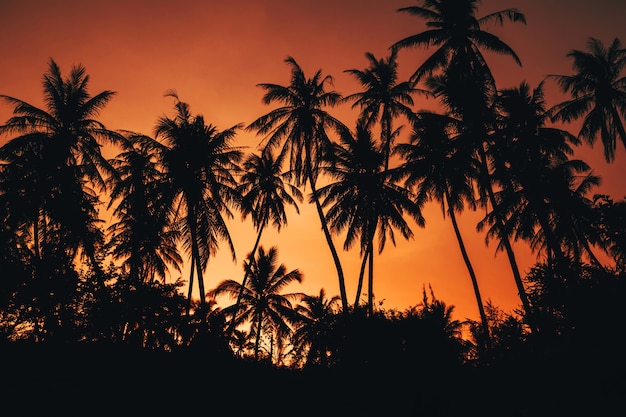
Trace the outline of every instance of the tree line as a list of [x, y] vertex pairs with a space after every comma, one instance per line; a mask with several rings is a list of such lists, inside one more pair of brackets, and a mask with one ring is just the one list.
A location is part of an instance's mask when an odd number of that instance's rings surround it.
[[[626, 110], [625, 51], [617, 37], [609, 45], [590, 37], [586, 50], [573, 50], [565, 55], [574, 63], [572, 75], [551, 75], [534, 87], [523, 81], [514, 88], [500, 89], [483, 53], [490, 50], [521, 64], [519, 57], [504, 41], [487, 30], [489, 24], [526, 24], [524, 13], [509, 8], [479, 18], [477, 0], [423, 0], [397, 11], [419, 17], [428, 29], [393, 43], [383, 58], [367, 52], [367, 68], [346, 70], [363, 89], [346, 97], [331, 88], [332, 77], [318, 70], [309, 77], [292, 56], [285, 60], [290, 77], [286, 85], [262, 83], [263, 103], [273, 108], [250, 123], [220, 129], [195, 112], [172, 90], [165, 94], [174, 100], [174, 115], [157, 118], [153, 135], [104, 127], [97, 117], [116, 94], [108, 89], [92, 96], [85, 66], [75, 65], [66, 77], [52, 58], [43, 77], [44, 109], [7, 95], [0, 96], [14, 111], [0, 131], [8, 140], [0, 149], [0, 266], [2, 270], [0, 328], [4, 343], [21, 341], [58, 343], [101, 342], [167, 352], [200, 346], [216, 354], [292, 367], [384, 367], [390, 360], [422, 367], [425, 356], [438, 366], [490, 363], [541, 340], [612, 340], [624, 289], [626, 202], [594, 191], [601, 181], [586, 162], [572, 157], [576, 147], [601, 141], [606, 163], [615, 163], [615, 150], [626, 143], [623, 119]], [[472, 285], [481, 319], [462, 323], [452, 318], [453, 308], [425, 288], [422, 303], [403, 311], [375, 308], [374, 261], [389, 241], [413, 236], [412, 224], [424, 228], [423, 206], [437, 202], [453, 227]], [[280, 264], [278, 248], [262, 246], [263, 231], [287, 227], [287, 209], [313, 203], [337, 273], [339, 295], [284, 293], [286, 287], [302, 279], [301, 271]], [[457, 214], [479, 208], [487, 213], [476, 228], [506, 253], [520, 300], [520, 310], [508, 314], [482, 299], [477, 277], [458, 225]], [[227, 220], [238, 214], [251, 219], [257, 235], [240, 280], [226, 280], [206, 289], [204, 270], [222, 244], [235, 256]], [[336, 241], [343, 240], [342, 249], [358, 248], [361, 264], [356, 295], [348, 295]], [[431, 52], [406, 81], [399, 78], [397, 54], [415, 46]], [[520, 240], [528, 244], [539, 260], [525, 277], [518, 268], [512, 243]], [[250, 131], [260, 136], [260, 152], [249, 152], [235, 143], [238, 132]], [[571, 98], [551, 106], [544, 100], [544, 83], [554, 82]], [[332, 115], [332, 109], [343, 104], [360, 111], [351, 127]], [[190, 269], [187, 295], [181, 292], [184, 281], [167, 282], [168, 271], [181, 272], [186, 261]], [[417, 96], [436, 100], [441, 111], [415, 110]], [[120, 152], [107, 160], [100, 151], [106, 143]], [[99, 215], [102, 209], [111, 210], [115, 219], [107, 225]], [[580, 120], [581, 130], [573, 133], [561, 126]], [[216, 299], [229, 296], [234, 303], [220, 308]], [[191, 295], [195, 287], [201, 295], [196, 301]]]

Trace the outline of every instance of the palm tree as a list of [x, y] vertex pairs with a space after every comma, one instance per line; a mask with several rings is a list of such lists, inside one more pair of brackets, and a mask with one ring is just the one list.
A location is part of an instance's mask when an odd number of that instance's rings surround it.
[[415, 188], [418, 201], [423, 202], [434, 200], [440, 202], [444, 219], [447, 213], [452, 223], [460, 250], [471, 280], [477, 304], [486, 343], [489, 344], [490, 332], [477, 278], [461, 235], [455, 212], [462, 212], [467, 204], [472, 210], [476, 208], [474, 197], [474, 180], [478, 177], [479, 165], [473, 156], [473, 152], [464, 141], [463, 123], [455, 118], [433, 113], [421, 112], [417, 116], [409, 144], [399, 144], [395, 150], [405, 161], [400, 167], [406, 177], [405, 184], [407, 188]]
[[[334, 181], [318, 190], [318, 198], [322, 199], [321, 207], [328, 207], [326, 218], [334, 232], [340, 233], [346, 228], [346, 237], [343, 248], [347, 250], [359, 239], [363, 262], [369, 258], [368, 293], [368, 306], [369, 314], [373, 314], [373, 278], [374, 238], [378, 229], [379, 254], [383, 251], [388, 234], [395, 245], [394, 228], [398, 229], [405, 239], [413, 238], [413, 233], [404, 217], [405, 211], [421, 228], [426, 224], [421, 212], [420, 205], [413, 201], [411, 192], [393, 182], [395, 170], [384, 170], [384, 154], [377, 149], [370, 132], [363, 124], [358, 124], [356, 137], [351, 134], [342, 135], [340, 144], [335, 145], [334, 155], [327, 172]], [[360, 275], [355, 305], [358, 306], [363, 275]]]
[[[236, 304], [223, 309], [224, 313], [231, 316], [231, 320], [235, 321], [237, 325], [247, 322], [251, 323], [251, 331], [255, 337], [255, 359], [259, 359], [261, 341], [264, 331], [270, 328], [273, 334], [267, 335], [273, 339], [275, 333], [278, 339], [284, 339], [291, 331], [291, 324], [295, 318], [294, 313], [294, 307], [291, 301], [301, 298], [302, 294], [298, 293], [280, 294], [291, 283], [302, 281], [302, 274], [296, 269], [288, 272], [284, 264], [278, 265], [278, 251], [276, 247], [272, 247], [266, 252], [261, 245], [258, 249], [258, 256], [250, 260], [245, 266], [250, 279], [245, 286], [234, 280], [225, 280], [219, 283], [217, 287], [209, 292], [209, 296], [214, 297], [225, 295], [235, 298], [241, 295], [242, 312]], [[238, 317], [233, 314], [239, 312]]]
[[98, 193], [106, 188], [103, 174], [112, 173], [113, 169], [101, 152], [101, 146], [106, 143], [119, 143], [122, 139], [121, 135], [108, 129], [96, 118], [116, 93], [107, 89], [93, 96], [88, 93], [89, 78], [83, 65], [72, 66], [69, 76], [64, 78], [56, 61], [51, 59], [43, 79], [45, 109], [38, 108], [22, 100], [1, 94], [1, 99], [13, 106], [13, 115], [0, 129], [0, 134], [18, 134], [1, 147], [0, 159], [11, 165], [10, 171], [22, 179], [23, 190], [17, 204], [29, 194], [28, 215], [22, 224], [23, 230], [32, 230], [31, 243], [37, 258], [44, 256], [45, 247], [50, 243], [57, 246], [61, 242], [72, 261], [79, 249], [89, 259], [99, 278], [103, 278], [100, 270], [97, 249], [102, 243], [102, 233], [97, 215]]
[[182, 242], [184, 250], [189, 254], [191, 265], [188, 299], [190, 303], [194, 282], [194, 274], [197, 275], [201, 309], [205, 303], [205, 291], [203, 273], [210, 257], [216, 254], [221, 239], [227, 242], [234, 261], [236, 258], [234, 247], [224, 216], [233, 218], [230, 206], [239, 204], [240, 199], [235, 174], [239, 169], [237, 165], [242, 155], [242, 151], [230, 145], [240, 125], [221, 131], [211, 124], [207, 125], [202, 115], [193, 115], [188, 104], [180, 101], [176, 92], [170, 91], [165, 95], [174, 97], [176, 113], [174, 119], [164, 116], [158, 119], [155, 129], [155, 139], [164, 141], [160, 151], [161, 162], [165, 168], [165, 176], [169, 181], [165, 185], [168, 189], [174, 219], [178, 222], [183, 238]]
[[[427, 30], [423, 32], [406, 38], [395, 43], [391, 48], [424, 47], [434, 46], [439, 48], [414, 72], [412, 79], [417, 80], [426, 75], [432, 75], [426, 82], [433, 94], [439, 98], [451, 115], [463, 121], [466, 132], [465, 136], [477, 153], [481, 168], [477, 180], [481, 194], [481, 202], [497, 206], [494, 193], [487, 151], [492, 142], [495, 125], [493, 106], [497, 90], [494, 77], [481, 51], [483, 49], [512, 57], [517, 64], [521, 65], [519, 57], [509, 46], [497, 37], [483, 29], [484, 25], [493, 22], [502, 24], [506, 21], [525, 23], [525, 16], [515, 9], [506, 9], [478, 18], [476, 14], [480, 0], [461, 0], [457, 1], [437, 0], [420, 0], [420, 6], [401, 8], [399, 12], [406, 12], [426, 19]], [[503, 228], [504, 219], [498, 219], [500, 238], [508, 257], [516, 284], [521, 288], [522, 280], [512, 246], [508, 239], [509, 232]]]
[[[593, 203], [583, 196], [595, 185], [599, 184], [599, 178], [589, 173], [590, 167], [582, 161], [568, 159], [574, 152], [572, 146], [581, 143], [575, 136], [564, 130], [545, 126], [550, 117], [544, 102], [543, 82], [533, 91], [524, 81], [519, 87], [501, 90], [498, 100], [501, 139], [491, 149], [495, 163], [495, 176], [501, 186], [499, 197], [501, 201], [500, 208], [510, 207], [510, 223], [515, 223], [516, 236], [529, 240], [535, 248], [545, 244], [548, 258], [556, 257], [561, 262], [569, 262], [570, 257], [562, 251], [565, 247], [576, 260], [580, 261], [581, 250], [587, 253], [592, 261], [599, 266], [599, 262], [592, 252], [585, 234], [594, 241], [600, 239], [589, 236], [590, 227], [582, 229], [582, 224], [591, 220]], [[537, 225], [541, 233], [537, 233]]]
[[329, 367], [329, 351], [332, 346], [331, 333], [334, 321], [337, 315], [340, 301], [339, 295], [327, 298], [325, 290], [322, 288], [317, 296], [305, 295], [302, 299], [300, 304], [296, 306], [295, 310], [298, 315], [297, 326], [293, 336], [293, 342], [296, 351], [301, 351], [309, 347], [306, 356], [305, 366], [318, 365], [322, 367]]
[[285, 61], [291, 68], [291, 83], [286, 86], [265, 83], [257, 85], [266, 91], [262, 99], [265, 104], [276, 102], [284, 105], [258, 118], [247, 127], [248, 130], [256, 130], [258, 135], [266, 135], [264, 148], [270, 151], [280, 146], [279, 160], [288, 157], [290, 169], [293, 173], [296, 186], [310, 185], [320, 222], [337, 271], [341, 299], [344, 311], [349, 311], [343, 270], [320, 204], [317, 198], [317, 185], [318, 169], [330, 147], [331, 141], [327, 132], [329, 128], [339, 132], [347, 131], [346, 127], [338, 120], [325, 111], [323, 107], [337, 105], [342, 97], [336, 91], [327, 91], [326, 87], [333, 79], [329, 76], [323, 76], [320, 69], [309, 79], [293, 57], [288, 57]]
[[122, 268], [129, 274], [130, 284], [146, 283], [158, 278], [164, 282], [170, 266], [178, 272], [183, 261], [177, 250], [178, 232], [169, 221], [169, 209], [168, 202], [161, 189], [165, 178], [158, 161], [155, 148], [159, 146], [154, 139], [144, 135], [128, 132], [127, 143], [124, 151], [110, 162], [116, 170], [116, 175], [109, 178], [111, 186], [109, 209], [118, 201], [112, 213], [117, 220], [107, 228], [111, 236], [109, 244], [112, 248], [113, 259], [125, 259]]
[[550, 75], [549, 78], [555, 79], [562, 91], [571, 93], [573, 98], [555, 106], [551, 110], [553, 120], [568, 122], [583, 118], [583, 122], [578, 136], [592, 146], [598, 137], [602, 142], [606, 161], [610, 163], [614, 161], [617, 137], [626, 146], [626, 134], [623, 118], [626, 113], [626, 78], [622, 75], [626, 62], [626, 51], [618, 38], [614, 39], [610, 46], [606, 48], [601, 41], [595, 38], [590, 38], [588, 42], [588, 52], [573, 50], [566, 55], [573, 60], [574, 75]]
[[[280, 231], [281, 227], [287, 224], [287, 218], [284, 205], [292, 205], [299, 215], [299, 210], [296, 199], [301, 202], [303, 197], [299, 189], [290, 183], [292, 172], [282, 172], [282, 160], [274, 158], [271, 152], [267, 151], [260, 154], [250, 154], [244, 162], [242, 167], [244, 172], [241, 178], [238, 190], [242, 197], [243, 219], [250, 215], [257, 232], [257, 237], [252, 250], [247, 257], [253, 260], [264, 229], [270, 222]], [[239, 294], [236, 304], [234, 315], [237, 316], [237, 309], [243, 293]], [[246, 268], [242, 284], [242, 291], [245, 286], [248, 277]], [[234, 328], [234, 320], [231, 325], [231, 333]]]
[[417, 89], [412, 82], [398, 82], [397, 50], [393, 49], [387, 58], [378, 59], [370, 52], [366, 52], [366, 57], [369, 61], [369, 67], [364, 70], [350, 69], [345, 71], [355, 77], [366, 90], [346, 96], [344, 100], [354, 100], [352, 107], [361, 107], [361, 118], [367, 127], [371, 127], [380, 120], [381, 134], [381, 141], [380, 145], [385, 159], [385, 166], [387, 170], [392, 147], [393, 133], [393, 119], [404, 115], [408, 120], [412, 120], [413, 116], [412, 106], [414, 105], [412, 94], [419, 92], [425, 93], [425, 91]]
[[[483, 30], [483, 26], [492, 22], [503, 24], [505, 20], [516, 22], [526, 23], [525, 16], [516, 9], [512, 8], [501, 10], [479, 18], [476, 14], [480, 0], [418, 0], [420, 5], [400, 8], [396, 11], [410, 14], [426, 19], [427, 31], [412, 35], [394, 43], [391, 48], [398, 49], [436, 46], [437, 50], [415, 71], [410, 80], [414, 81], [420, 79], [425, 75], [431, 74], [438, 69], [449, 67], [455, 62], [467, 60], [484, 63], [484, 59], [480, 50], [481, 48], [511, 57], [521, 66], [521, 61], [517, 55], [507, 44], [491, 33]], [[486, 67], [486, 78], [493, 79], [492, 74]]]

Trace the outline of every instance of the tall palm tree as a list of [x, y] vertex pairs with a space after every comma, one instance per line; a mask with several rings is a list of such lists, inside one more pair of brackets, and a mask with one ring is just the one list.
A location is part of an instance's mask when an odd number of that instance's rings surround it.
[[[249, 154], [242, 167], [243, 171], [238, 189], [242, 197], [242, 211], [244, 220], [249, 214], [252, 218], [253, 224], [257, 230], [257, 237], [253, 247], [247, 258], [254, 259], [263, 231], [270, 222], [279, 230], [282, 226], [287, 224], [287, 218], [285, 210], [286, 205], [293, 206], [299, 215], [299, 209], [296, 201], [303, 201], [303, 196], [299, 189], [290, 183], [292, 174], [290, 171], [282, 172], [282, 161], [279, 157], [277, 160], [269, 150], [260, 154]], [[242, 284], [242, 292], [245, 287], [248, 276], [246, 268]], [[237, 310], [243, 293], [241, 292], [237, 300], [234, 315], [237, 316]], [[231, 322], [231, 333], [234, 328], [234, 321]]]
[[573, 67], [576, 72], [572, 75], [550, 75], [549, 78], [555, 79], [563, 92], [569, 92], [573, 98], [555, 106], [551, 109], [553, 120], [568, 122], [582, 118], [583, 120], [578, 136], [592, 146], [599, 137], [603, 145], [605, 160], [610, 163], [614, 161], [618, 137], [626, 148], [626, 132], [623, 119], [626, 113], [626, 79], [623, 75], [623, 71], [626, 66], [626, 50], [622, 45], [619, 39], [615, 38], [608, 48], [599, 40], [591, 37], [588, 41], [588, 52], [573, 50], [566, 55], [573, 60]]
[[[80, 248], [97, 272], [99, 267], [96, 251], [102, 243], [102, 233], [97, 215], [98, 193], [106, 188], [104, 175], [114, 171], [101, 152], [101, 145], [108, 143], [119, 143], [122, 139], [121, 135], [106, 128], [96, 117], [114, 96], [116, 92], [105, 90], [93, 96], [88, 91], [90, 79], [83, 65], [72, 66], [69, 76], [64, 77], [57, 63], [51, 59], [43, 78], [44, 110], [19, 99], [5, 95], [0, 95], [1, 99], [13, 106], [13, 115], [0, 129], [0, 134], [17, 134], [0, 149], [0, 159], [13, 166], [11, 171], [22, 176], [24, 188], [20, 201], [28, 194], [32, 197], [26, 221], [23, 226], [32, 230], [32, 243], [37, 257], [43, 256], [42, 249], [54, 236], [70, 253], [72, 259]], [[23, 169], [31, 169], [29, 173]]]
[[[400, 8], [396, 11], [406, 13], [426, 19], [426, 25], [428, 29], [418, 34], [412, 35], [394, 43], [391, 49], [402, 49], [416, 47], [437, 47], [436, 51], [419, 66], [410, 79], [415, 80], [421, 79], [425, 75], [431, 74], [438, 69], [448, 67], [456, 61], [470, 60], [483, 63], [484, 59], [480, 50], [483, 49], [510, 56], [521, 66], [521, 61], [515, 52], [503, 41], [491, 33], [483, 30], [484, 25], [494, 22], [502, 25], [505, 20], [516, 22], [526, 23], [525, 16], [516, 9], [510, 8], [495, 12], [479, 18], [476, 14], [481, 0], [418, 0], [419, 6], [412, 6]], [[487, 78], [494, 79], [487, 66]]]
[[[255, 130], [260, 135], [266, 135], [264, 140], [265, 148], [270, 151], [280, 147], [279, 159], [288, 157], [290, 169], [293, 173], [296, 186], [310, 185], [313, 197], [317, 195], [317, 185], [318, 169], [330, 147], [331, 142], [327, 129], [333, 129], [339, 133], [348, 130], [339, 120], [333, 117], [324, 108], [328, 106], [334, 106], [340, 102], [342, 96], [334, 91], [328, 91], [327, 86], [333, 79], [329, 76], [323, 76], [321, 70], [316, 71], [312, 78], [308, 78], [293, 57], [289, 57], [284, 61], [291, 67], [291, 82], [286, 86], [266, 83], [257, 85], [266, 91], [262, 99], [265, 104], [276, 102], [283, 105], [249, 123], [247, 130]], [[340, 294], [344, 311], [349, 311], [343, 269], [322, 209], [318, 199], [314, 197], [314, 201], [321, 225], [337, 271]]]
[[[417, 80], [428, 74], [427, 84], [435, 96], [440, 98], [441, 102], [450, 114], [464, 122], [467, 133], [466, 137], [477, 153], [481, 168], [477, 181], [481, 195], [481, 201], [496, 208], [497, 204], [494, 194], [489, 161], [487, 151], [492, 141], [495, 124], [493, 105], [497, 91], [495, 79], [481, 51], [486, 50], [509, 56], [520, 66], [521, 61], [515, 52], [502, 40], [483, 29], [486, 24], [494, 22], [502, 25], [505, 21], [525, 23], [525, 16], [516, 9], [507, 9], [489, 14], [480, 18], [476, 15], [480, 0], [420, 0], [420, 6], [402, 8], [398, 10], [426, 19], [427, 30], [396, 42], [391, 48], [424, 47], [434, 46], [438, 48], [414, 73], [412, 79]], [[504, 246], [518, 287], [522, 286], [522, 279], [512, 246], [508, 238], [508, 231], [504, 229], [504, 219], [498, 219], [501, 241]]]
[[[406, 212], [419, 226], [424, 227], [425, 221], [421, 213], [421, 206], [414, 201], [410, 192], [393, 181], [395, 170], [385, 170], [384, 165], [385, 161], [384, 154], [378, 150], [370, 132], [363, 124], [358, 124], [355, 136], [348, 134], [341, 135], [341, 144], [336, 145], [330, 165], [326, 171], [332, 179], [331, 182], [318, 190], [318, 197], [322, 199], [321, 207], [328, 207], [326, 218], [332, 230], [339, 233], [346, 229], [346, 237], [344, 243], [344, 249], [348, 250], [358, 239], [364, 263], [369, 258], [368, 293], [368, 306], [369, 314], [373, 314], [373, 275], [374, 239], [378, 230], [378, 252], [382, 253], [388, 235], [395, 245], [394, 229], [398, 229], [405, 239], [413, 238], [413, 232], [403, 216]], [[355, 305], [358, 305], [363, 275], [360, 275]]]
[[117, 202], [113, 211], [116, 221], [109, 226], [110, 240], [109, 244], [112, 248], [113, 259], [125, 259], [122, 267], [129, 276], [131, 284], [146, 283], [158, 278], [164, 282], [170, 266], [178, 272], [183, 261], [176, 247], [179, 237], [178, 233], [169, 220], [169, 206], [166, 196], [162, 191], [162, 185], [165, 180], [164, 174], [157, 158], [156, 146], [154, 139], [144, 135], [128, 132], [126, 149], [110, 162], [116, 170], [116, 175], [109, 178], [111, 186], [109, 209]]
[[[250, 279], [245, 286], [234, 280], [225, 280], [219, 283], [216, 288], [209, 292], [211, 297], [217, 297], [225, 295], [235, 298], [241, 293], [242, 312], [236, 304], [223, 309], [224, 313], [231, 316], [231, 320], [239, 324], [251, 322], [251, 331], [255, 336], [255, 359], [259, 359], [261, 340], [265, 329], [269, 329], [274, 333], [267, 335], [273, 339], [275, 333], [278, 340], [286, 337], [291, 331], [291, 325], [294, 319], [294, 307], [291, 301], [295, 301], [302, 297], [301, 293], [280, 294], [284, 289], [293, 283], [302, 281], [302, 274], [296, 269], [288, 272], [284, 264], [278, 265], [278, 251], [276, 247], [271, 247], [267, 252], [260, 246], [256, 257], [251, 259], [246, 265]], [[237, 317], [232, 314], [236, 311], [241, 311]]]
[[415, 123], [410, 143], [397, 145], [396, 151], [404, 160], [401, 169], [406, 178], [405, 183], [407, 187], [416, 189], [417, 199], [422, 202], [433, 200], [440, 202], [444, 218], [447, 214], [451, 221], [460, 250], [471, 280], [481, 320], [483, 333], [488, 343], [490, 331], [477, 278], [459, 229], [456, 213], [463, 211], [467, 204], [472, 209], [476, 208], [474, 197], [474, 180], [478, 177], [479, 163], [475, 159], [471, 148], [464, 142], [462, 122], [451, 117], [434, 113], [420, 112]]
[[176, 92], [170, 91], [165, 95], [174, 97], [176, 113], [174, 118], [163, 116], [159, 118], [155, 128], [155, 139], [163, 142], [160, 151], [166, 177], [169, 181], [166, 185], [170, 194], [172, 213], [180, 228], [183, 248], [189, 254], [191, 265], [188, 298], [190, 303], [195, 277], [197, 275], [201, 309], [205, 306], [205, 290], [203, 272], [206, 268], [210, 257], [216, 254], [221, 239], [226, 242], [235, 261], [236, 257], [233, 243], [224, 216], [232, 218], [231, 206], [241, 204], [235, 175], [239, 169], [237, 165], [242, 156], [241, 150], [230, 145], [240, 124], [221, 131], [211, 124], [207, 125], [202, 115], [193, 115], [188, 104], [180, 101]]
[[410, 121], [413, 117], [413, 112], [411, 106], [415, 105], [412, 95], [417, 92], [426, 92], [416, 88], [412, 82], [399, 82], [397, 56], [397, 49], [392, 49], [388, 57], [379, 59], [369, 52], [365, 53], [369, 63], [369, 67], [363, 70], [351, 69], [344, 71], [354, 76], [365, 90], [361, 92], [352, 94], [345, 97], [346, 101], [354, 100], [352, 107], [361, 107], [361, 118], [369, 128], [380, 120], [381, 136], [381, 141], [380, 145], [385, 159], [385, 168], [388, 168], [389, 159], [393, 145], [393, 119], [403, 115]]

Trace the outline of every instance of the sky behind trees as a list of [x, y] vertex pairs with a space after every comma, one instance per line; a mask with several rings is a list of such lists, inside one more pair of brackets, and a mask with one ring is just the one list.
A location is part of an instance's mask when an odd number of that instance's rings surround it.
[[[222, 130], [240, 123], [247, 124], [272, 109], [261, 102], [263, 91], [255, 85], [261, 83], [288, 84], [290, 71], [283, 59], [292, 55], [309, 77], [318, 69], [334, 77], [334, 89], [345, 95], [360, 91], [358, 84], [344, 70], [366, 68], [366, 51], [380, 58], [387, 55], [389, 46], [402, 38], [425, 30], [422, 19], [395, 11], [399, 8], [417, 4], [412, 0], [307, 0], [211, 1], [131, 0], [89, 1], [3, 0], [0, 5], [0, 93], [16, 97], [35, 105], [42, 106], [41, 78], [51, 57], [67, 75], [71, 65], [82, 63], [90, 76], [90, 93], [113, 89], [118, 93], [99, 118], [110, 129], [123, 129], [151, 135], [158, 116], [173, 114], [173, 99], [162, 94], [174, 88], [195, 114], [199, 114]], [[513, 24], [488, 29], [514, 48], [523, 63], [520, 69], [511, 59], [487, 55], [499, 88], [513, 87], [525, 80], [534, 88], [547, 74], [571, 74], [572, 68], [565, 54], [572, 49], [585, 49], [588, 37], [596, 37], [608, 45], [616, 36], [626, 43], [626, 4], [620, 0], [549, 0], [484, 0], [477, 14], [481, 16], [513, 6], [526, 15], [527, 25]], [[388, 308], [402, 309], [421, 302], [423, 285], [431, 285], [437, 297], [455, 306], [456, 318], [477, 317], [471, 284], [449, 221], [444, 221], [437, 202], [425, 207], [426, 229], [413, 225], [415, 239], [406, 243], [399, 235], [396, 248], [389, 244], [376, 262], [375, 299]], [[279, 259], [290, 270], [298, 268], [305, 276], [298, 290], [313, 295], [323, 286], [330, 295], [338, 294], [336, 272], [312, 205], [300, 204], [301, 215], [288, 208], [288, 225], [278, 234], [268, 228], [261, 243], [266, 247], [279, 246]], [[461, 226], [484, 298], [508, 311], [518, 306], [512, 274], [503, 253], [495, 254], [495, 245], [485, 247], [483, 234], [474, 230], [483, 213], [461, 215]], [[237, 254], [237, 263], [233, 263], [226, 246], [209, 263], [206, 282], [209, 289], [224, 279], [242, 279], [242, 260], [252, 248], [256, 234], [250, 221], [242, 222], [238, 216], [229, 223]], [[604, 180], [598, 192], [611, 194], [615, 199], [623, 199], [626, 152], [620, 148], [612, 165], [604, 163], [601, 146], [582, 145], [575, 155], [589, 163]], [[401, 80], [407, 79], [430, 53], [422, 50], [401, 50], [398, 57]], [[345, 269], [349, 299], [355, 291], [360, 261], [357, 250], [339, 253]], [[348, 104], [328, 111], [352, 128], [357, 114]], [[242, 130], [234, 143], [255, 150], [261, 138]], [[552, 82], [546, 82], [547, 104], [552, 105], [564, 99]], [[525, 247], [518, 247], [523, 273], [535, 260]], [[10, 106], [0, 105], [0, 123], [10, 117]], [[436, 104], [417, 98], [416, 111]], [[344, 236], [337, 236], [339, 249]], [[576, 133], [574, 124], [567, 129]]]

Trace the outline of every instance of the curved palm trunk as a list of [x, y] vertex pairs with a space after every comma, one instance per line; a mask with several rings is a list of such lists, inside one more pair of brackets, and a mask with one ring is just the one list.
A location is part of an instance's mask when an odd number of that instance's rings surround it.
[[[248, 279], [249, 275], [249, 269], [245, 268], [244, 276], [242, 282], [235, 305], [233, 316], [228, 332], [228, 336], [231, 336], [235, 328], [235, 320], [238, 313], [243, 295], [244, 289]], [[252, 250], [249, 256], [249, 259], [253, 260], [261, 238], [264, 228], [264, 223], [262, 223], [259, 229], [259, 232]]]
[[374, 309], [373, 304], [374, 306], [373, 276], [373, 272], [374, 266], [373, 262], [374, 258], [373, 244], [370, 244], [369, 251], [369, 255], [368, 288], [368, 314], [370, 317], [373, 315]]
[[478, 284], [476, 275], [470, 260], [458, 226], [454, 210], [450, 205], [447, 190], [444, 190], [444, 197], [448, 207], [448, 211], [454, 230], [460, 249], [464, 261], [468, 270], [471, 280], [479, 311], [482, 326], [485, 337], [485, 343], [487, 348], [491, 348], [491, 338], [489, 326]]
[[[489, 200], [496, 216], [497, 227], [500, 231], [500, 238], [505, 248], [511, 267], [518, 293], [529, 324], [533, 332], [538, 331], [534, 317], [519, 270], [513, 249], [507, 234], [504, 233], [504, 223], [497, 209], [498, 206], [489, 180], [485, 185], [488, 195]], [[479, 147], [481, 165], [486, 175], [489, 175], [486, 153], [483, 146]]]
[[355, 308], [359, 307], [360, 298], [363, 284], [364, 274], [367, 263], [367, 261], [369, 254], [369, 243], [368, 246], [364, 252], [359, 274], [358, 284], [357, 287], [355, 300], [354, 304]]
[[347, 299], [347, 295], [345, 285], [345, 280], [343, 270], [327, 224], [325, 218], [321, 205], [317, 196], [317, 191], [315, 186], [315, 182], [313, 178], [311, 166], [307, 162], [307, 177], [311, 187], [312, 194], [314, 198], [315, 204], [325, 237], [333, 258], [337, 270], [340, 294], [344, 314], [348, 314], [349, 305]]

